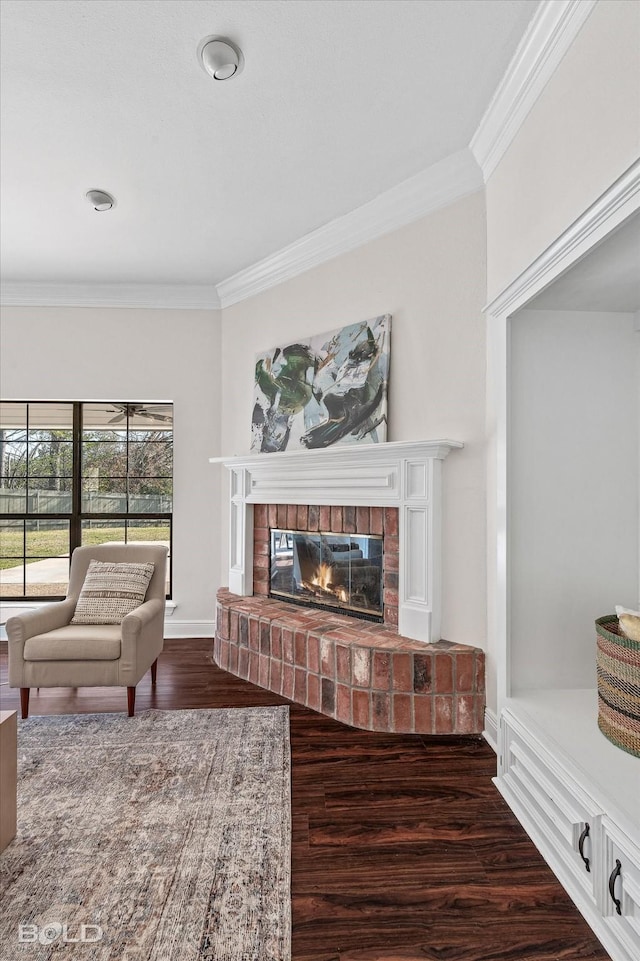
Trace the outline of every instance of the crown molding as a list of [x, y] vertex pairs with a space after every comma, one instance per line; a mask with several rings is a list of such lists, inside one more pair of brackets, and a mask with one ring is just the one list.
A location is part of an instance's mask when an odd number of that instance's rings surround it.
[[105, 307], [165, 309], [220, 309], [220, 303], [215, 285], [107, 284], [3, 283], [0, 292], [0, 301], [3, 306], [26, 306]]
[[4, 283], [0, 290], [0, 302], [5, 306], [58, 306], [199, 309], [218, 309], [229, 306], [279, 284], [331, 259], [421, 218], [434, 211], [483, 188], [482, 173], [469, 149], [464, 148], [387, 191], [360, 207], [326, 224], [266, 258], [216, 285]]
[[535, 103], [596, 5], [597, 0], [543, 0], [536, 12], [509, 65], [470, 143], [470, 148], [483, 172], [485, 183], [499, 163]]
[[466, 147], [378, 196], [371, 201], [315, 230], [266, 258], [239, 272], [218, 284], [217, 289], [221, 305], [224, 308], [279, 284], [329, 260], [406, 225], [483, 187], [482, 174], [470, 150]]

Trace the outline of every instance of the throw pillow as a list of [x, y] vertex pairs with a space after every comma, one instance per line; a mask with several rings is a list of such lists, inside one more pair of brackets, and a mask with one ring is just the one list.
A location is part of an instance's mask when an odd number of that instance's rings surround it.
[[636, 642], [640, 642], [640, 612], [625, 608], [620, 606], [616, 606], [616, 612], [618, 616], [619, 625], [626, 637]]
[[126, 615], [143, 603], [154, 569], [154, 563], [115, 563], [92, 560], [89, 565], [85, 579], [71, 624], [119, 624]]

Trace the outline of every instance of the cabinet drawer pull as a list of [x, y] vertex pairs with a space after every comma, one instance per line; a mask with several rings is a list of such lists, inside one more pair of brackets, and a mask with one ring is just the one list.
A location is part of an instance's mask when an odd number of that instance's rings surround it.
[[615, 884], [616, 880], [621, 873], [621, 864], [620, 860], [616, 859], [616, 866], [611, 873], [609, 880], [609, 890], [610, 896], [615, 905], [617, 914], [622, 915], [621, 906], [621, 901], [615, 897]]
[[584, 863], [586, 871], [590, 873], [590, 859], [584, 855], [584, 844], [590, 833], [590, 827], [588, 823], [585, 823], [585, 827], [580, 836], [578, 842], [578, 848], [579, 854]]

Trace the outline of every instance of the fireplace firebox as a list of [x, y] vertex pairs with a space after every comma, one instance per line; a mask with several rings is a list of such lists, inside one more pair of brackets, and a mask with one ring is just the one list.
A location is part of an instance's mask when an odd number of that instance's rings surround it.
[[269, 596], [283, 598], [299, 604], [326, 609], [375, 621], [383, 622], [383, 537], [379, 535], [323, 533], [274, 528], [270, 532], [270, 565]]

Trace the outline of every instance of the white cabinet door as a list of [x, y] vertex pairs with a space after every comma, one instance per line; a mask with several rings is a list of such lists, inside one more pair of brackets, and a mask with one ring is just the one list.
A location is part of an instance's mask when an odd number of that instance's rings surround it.
[[609, 953], [613, 961], [640, 961], [640, 848], [635, 837], [631, 838], [612, 817], [606, 802], [594, 800], [589, 791], [590, 782], [579, 767], [573, 765], [550, 736], [524, 716], [520, 716], [505, 708], [501, 716], [499, 773], [495, 783], [514, 813]]
[[620, 948], [619, 956], [630, 961], [638, 961], [640, 957], [640, 851], [636, 846], [609, 818], [605, 817], [602, 822], [601, 856], [603, 869], [598, 879], [598, 898], [605, 925]]
[[558, 874], [562, 871], [561, 881], [567, 886], [577, 887], [593, 909], [597, 908], [595, 879], [598, 869], [600, 823], [602, 812], [557, 763], [551, 752], [547, 752], [543, 744], [522, 726], [519, 720], [505, 711], [502, 718], [502, 761], [497, 786], [527, 830], [543, 855]]

